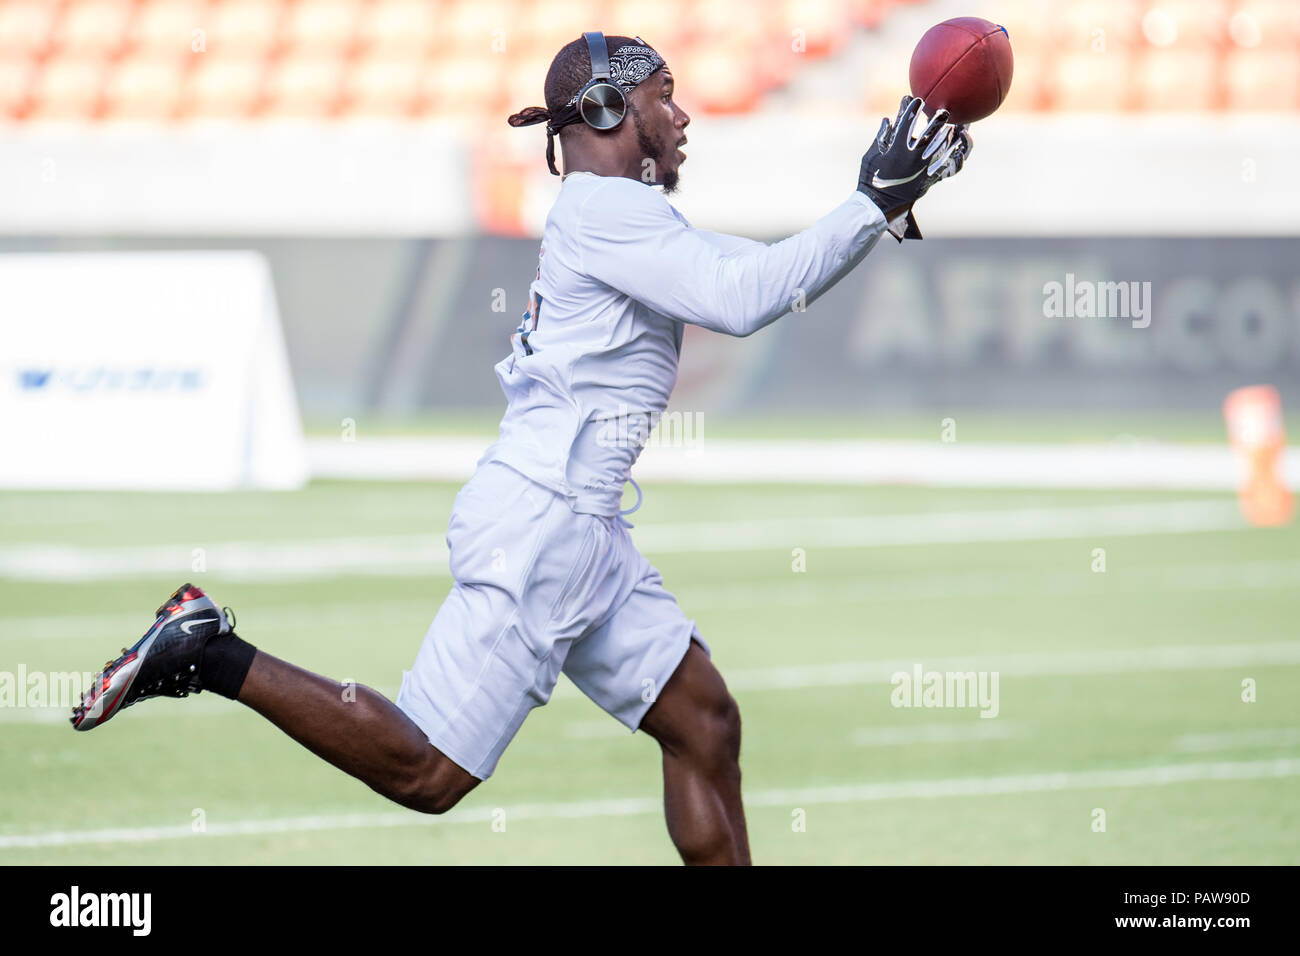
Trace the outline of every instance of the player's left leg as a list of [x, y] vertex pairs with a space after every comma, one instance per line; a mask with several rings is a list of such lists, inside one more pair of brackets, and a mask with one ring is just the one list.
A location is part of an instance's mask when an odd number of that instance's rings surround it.
[[700, 645], [693, 640], [683, 660], [639, 725], [660, 744], [663, 758], [665, 812], [670, 836], [686, 864], [747, 865], [751, 862], [741, 792], [740, 750], [741, 726], [739, 709], [720, 674]]
[[571, 646], [563, 672], [591, 699], [630, 729], [646, 731], [661, 745], [663, 763], [665, 809], [670, 837], [687, 864], [749, 864], [749, 851], [740, 788], [740, 714], [694, 625], [663, 586], [662, 576], [635, 548], [625, 530], [617, 536], [627, 595], [612, 612]]

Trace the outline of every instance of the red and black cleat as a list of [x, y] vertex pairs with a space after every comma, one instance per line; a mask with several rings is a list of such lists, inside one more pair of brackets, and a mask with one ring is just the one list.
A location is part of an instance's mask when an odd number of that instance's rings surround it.
[[205, 645], [212, 637], [231, 632], [234, 623], [200, 588], [187, 583], [172, 594], [157, 611], [155, 623], [133, 647], [124, 649], [121, 657], [107, 663], [101, 673], [97, 674], [79, 706], [74, 708], [71, 723], [75, 730], [85, 731], [101, 725], [123, 709], [141, 700], [159, 696], [183, 697], [202, 690], [199, 678], [199, 666]]

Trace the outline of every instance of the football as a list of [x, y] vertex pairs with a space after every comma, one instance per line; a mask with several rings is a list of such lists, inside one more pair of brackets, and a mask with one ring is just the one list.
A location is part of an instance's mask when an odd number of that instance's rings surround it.
[[1013, 57], [1008, 34], [1004, 27], [978, 17], [959, 17], [942, 22], [927, 30], [914, 50], [910, 63], [909, 78], [912, 94], [925, 100], [927, 112], [933, 114], [938, 108], [947, 108], [953, 123], [969, 123], [985, 118], [998, 109], [1009, 91], [1013, 70]]

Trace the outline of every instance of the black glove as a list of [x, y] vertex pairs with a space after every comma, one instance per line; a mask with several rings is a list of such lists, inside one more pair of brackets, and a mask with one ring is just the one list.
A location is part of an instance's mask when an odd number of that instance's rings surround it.
[[863, 157], [858, 187], [885, 214], [907, 212], [907, 228], [904, 235], [895, 238], [922, 238], [910, 207], [935, 183], [957, 173], [974, 145], [964, 125], [955, 127], [947, 123], [948, 113], [942, 109], [937, 111], [919, 137], [913, 139], [911, 134], [917, 115], [925, 105], [919, 97], [904, 97], [894, 124], [885, 118], [876, 139]]

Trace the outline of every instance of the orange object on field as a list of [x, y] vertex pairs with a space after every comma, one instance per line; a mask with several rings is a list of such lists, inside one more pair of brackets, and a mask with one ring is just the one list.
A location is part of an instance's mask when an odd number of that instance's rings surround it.
[[1237, 388], [1225, 398], [1224, 414], [1231, 446], [1246, 465], [1239, 489], [1239, 504], [1246, 519], [1256, 526], [1280, 526], [1290, 521], [1294, 513], [1294, 499], [1281, 474], [1281, 457], [1286, 445], [1280, 396], [1274, 387], [1265, 385]]

